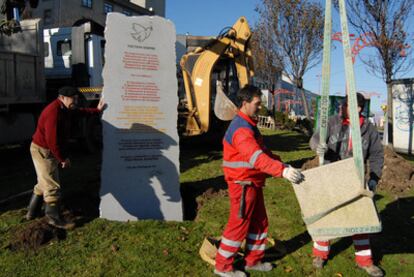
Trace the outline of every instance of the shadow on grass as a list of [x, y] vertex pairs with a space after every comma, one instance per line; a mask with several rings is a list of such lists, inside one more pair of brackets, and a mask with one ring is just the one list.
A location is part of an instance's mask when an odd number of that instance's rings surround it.
[[[62, 215], [70, 219], [75, 223], [76, 227], [80, 227], [98, 217], [99, 217], [99, 204], [100, 200], [99, 195], [99, 191], [92, 192], [86, 190], [84, 191], [78, 191], [68, 194], [64, 195], [62, 198]], [[12, 210], [17, 210], [26, 208], [29, 202], [31, 195], [26, 195], [15, 199], [5, 204], [0, 207], [0, 213], [5, 212]], [[44, 214], [43, 210], [40, 216], [43, 216]], [[22, 221], [24, 221], [23, 214], [22, 215]]]
[[0, 161], [0, 200], [6, 199], [11, 196], [21, 193], [32, 188], [36, 179], [36, 175], [30, 153], [28, 143], [18, 145], [14, 145], [8, 148], [4, 147], [0, 149], [0, 157], [2, 158]]
[[264, 143], [267, 147], [273, 151], [292, 151], [305, 150], [309, 149], [309, 138], [299, 133], [281, 133], [277, 134], [264, 136]]
[[181, 193], [183, 204], [184, 220], [193, 220], [196, 218], [199, 208], [200, 208], [197, 202], [197, 197], [207, 193], [206, 197], [213, 196], [220, 191], [227, 189], [227, 185], [224, 179], [224, 176], [219, 176], [217, 177], [199, 181], [181, 183]]
[[280, 255], [266, 257], [264, 260], [268, 262], [274, 262], [283, 258], [288, 255], [295, 252], [307, 244], [311, 241], [311, 238], [307, 231], [305, 231], [287, 240], [281, 241], [276, 243], [276, 247], [278, 250], [278, 243], [282, 243], [282, 249], [276, 253]]
[[[99, 195], [100, 181], [100, 161], [101, 157], [100, 153], [92, 154], [85, 154], [83, 150], [75, 147], [71, 152], [73, 155], [73, 167], [68, 170], [60, 170], [60, 178], [62, 190], [62, 206], [63, 216], [68, 217], [73, 220], [76, 226], [81, 226], [99, 216], [99, 203], [100, 199]], [[14, 150], [19, 151], [25, 158], [25, 164], [33, 171], [33, 175], [26, 179], [24, 190], [28, 190], [29, 194], [23, 194], [17, 197], [14, 197], [0, 205], [0, 214], [8, 211], [26, 208], [32, 193], [31, 192], [36, 181], [36, 177], [30, 156], [30, 152], [24, 148]], [[12, 168], [15, 164], [20, 165], [21, 161], [16, 159], [10, 165]], [[17, 179], [13, 183], [19, 184]]]
[[212, 161], [222, 159], [222, 150], [223, 146], [215, 144], [208, 144], [208, 143], [200, 145], [201, 144], [180, 143], [180, 172], [182, 173], [192, 168], [204, 163], [208, 163]]
[[288, 240], [284, 241], [282, 241], [286, 249], [286, 255], [288, 255], [296, 251], [311, 241], [311, 238], [307, 231], [305, 231], [301, 233]]
[[296, 168], [302, 168], [302, 167], [307, 161], [312, 160], [315, 158], [313, 157], [308, 157], [310, 158], [305, 158], [297, 160], [291, 161], [288, 163], [292, 166]]
[[[407, 197], [405, 198], [400, 198], [395, 201], [388, 204], [385, 209], [380, 212], [383, 229], [381, 233], [371, 235], [371, 245], [373, 254], [374, 262], [379, 263], [385, 255], [402, 254], [414, 254], [414, 197]], [[330, 259], [332, 258], [353, 245], [351, 238], [343, 238], [334, 244], [331, 249]]]
[[[215, 194], [222, 190], [227, 190], [227, 185], [224, 179], [224, 176], [218, 176], [218, 177], [192, 182], [187, 182], [181, 183], [181, 187], [180, 187], [183, 204], [184, 220], [194, 220], [196, 217], [200, 207], [198, 202], [197, 204], [197, 197], [206, 194], [207, 201], [210, 197], [210, 196]], [[297, 160], [288, 163], [297, 168], [301, 168], [303, 164], [313, 158], [305, 158]], [[212, 160], [221, 159], [221, 157], [214, 156], [210, 156]], [[197, 161], [203, 164], [203, 158]]]
[[[208, 141], [195, 138], [194, 143], [190, 143], [190, 140], [180, 142], [180, 172], [182, 173], [193, 167], [216, 160], [222, 159], [222, 151], [223, 147], [221, 143], [209, 143]], [[281, 151], [286, 152], [290, 151], [307, 150], [309, 149], [309, 138], [308, 138], [302, 134], [289, 132], [290, 133], [281, 133], [270, 135], [264, 135], [263, 137], [265, 146], [273, 151]], [[307, 161], [312, 158], [305, 158], [291, 162], [289, 163], [293, 166], [299, 168]]]
[[372, 243], [374, 250], [374, 255], [377, 261], [382, 260], [385, 255], [394, 254], [414, 254], [414, 197], [407, 197], [405, 198], [400, 198], [395, 201], [388, 204], [384, 210], [380, 213], [383, 226], [383, 232], [372, 237]]
[[[13, 234], [6, 248], [13, 251], [23, 250], [26, 251], [33, 251], [37, 252], [42, 246], [47, 244], [53, 240], [61, 241], [66, 239], [68, 231], [54, 227], [48, 224], [48, 221], [43, 212], [35, 219], [28, 222], [24, 219], [24, 210], [22, 210], [21, 217], [21, 224], [15, 225], [11, 231]], [[86, 191], [83, 193], [78, 192], [74, 194], [66, 195], [63, 199], [63, 208], [62, 217], [67, 220], [75, 223], [75, 227], [80, 227], [91, 221], [99, 216], [99, 195], [97, 190], [94, 196], [90, 191]], [[28, 201], [28, 199], [21, 198], [20, 201], [16, 201], [10, 204], [11, 205], [5, 209], [22, 209]]]

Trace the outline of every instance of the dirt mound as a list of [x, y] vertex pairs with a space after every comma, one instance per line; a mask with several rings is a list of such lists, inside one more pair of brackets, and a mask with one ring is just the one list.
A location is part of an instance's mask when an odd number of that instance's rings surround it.
[[303, 164], [301, 168], [302, 170], [306, 170], [320, 166], [319, 165], [319, 157], [317, 156], [313, 159], [311, 159], [307, 161]]
[[[32, 250], [37, 251], [41, 246], [45, 245], [54, 240], [59, 241], [66, 238], [66, 231], [62, 229], [59, 229], [49, 225], [46, 218], [42, 217], [27, 224], [17, 225], [17, 229], [13, 230], [10, 242], [7, 248], [13, 251], [24, 250], [22, 251]], [[99, 216], [99, 198], [85, 193], [77, 194], [70, 195], [63, 200], [62, 212], [61, 215], [66, 221], [75, 223], [75, 227], [81, 226]]]
[[396, 153], [388, 147], [384, 147], [384, 157], [385, 155], [383, 174], [381, 179], [379, 183], [379, 188], [392, 192], [394, 194], [400, 194], [414, 187], [414, 165]]
[[183, 202], [184, 220], [193, 220], [196, 218], [198, 211], [203, 205], [208, 200], [224, 192], [227, 188], [227, 186], [223, 176], [217, 176], [217, 177], [199, 181], [182, 183], [181, 186], [181, 194]]
[[58, 240], [62, 240], [66, 238], [66, 231], [61, 229], [55, 228], [48, 224], [45, 218], [36, 220], [26, 225], [22, 228], [18, 229], [14, 234], [12, 240], [9, 245], [8, 248], [13, 251], [22, 250], [38, 250], [41, 246], [46, 244], [55, 239]]
[[62, 214], [65, 220], [75, 222], [77, 226], [81, 226], [86, 223], [98, 217], [99, 217], [99, 207], [100, 199], [98, 195], [88, 194], [88, 192], [81, 192], [83, 193], [78, 193], [65, 197], [64, 202]]
[[[395, 195], [400, 195], [414, 187], [414, 165], [396, 153], [389, 147], [384, 147], [384, 165], [381, 179], [378, 185], [378, 188], [390, 192]], [[315, 157], [314, 159], [308, 161], [302, 166], [302, 170], [307, 170], [319, 166], [319, 158]]]
[[219, 196], [227, 196], [228, 194], [228, 190], [222, 189], [208, 188], [202, 195], [197, 197], [196, 202], [197, 200], [197, 211], [201, 209], [203, 205], [211, 199], [212, 199]]

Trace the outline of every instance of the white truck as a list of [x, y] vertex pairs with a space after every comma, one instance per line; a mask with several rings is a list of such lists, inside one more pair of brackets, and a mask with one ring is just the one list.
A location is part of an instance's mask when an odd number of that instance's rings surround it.
[[[8, 35], [0, 33], [0, 144], [18, 143], [29, 140], [34, 132], [37, 118], [43, 107], [56, 98], [58, 89], [63, 86], [70, 85], [78, 87], [85, 97], [81, 100], [81, 105], [85, 106], [96, 105], [101, 93], [103, 82], [101, 75], [104, 62], [103, 53], [104, 46], [103, 27], [91, 22], [83, 22], [80, 26], [50, 29], [42, 29], [40, 19], [20, 20], [20, 31]], [[100, 119], [92, 116], [75, 121], [73, 128], [73, 138], [82, 140], [89, 150], [95, 150], [100, 147]]]
[[43, 34], [38, 30], [41, 30], [40, 20], [26, 20], [21, 22], [21, 31], [10, 35], [0, 34], [0, 144], [3, 144], [28, 140], [33, 133], [35, 126], [35, 120], [46, 100], [43, 51]]
[[72, 85], [78, 87], [85, 95], [90, 100], [97, 98], [102, 89], [103, 84], [102, 73], [104, 62], [104, 51], [105, 41], [103, 35], [103, 27], [91, 22], [85, 22], [84, 24], [74, 27], [67, 27], [48, 29], [44, 29], [43, 33], [44, 41], [44, 56], [46, 84], [48, 91], [48, 95], [54, 96], [53, 93], [59, 87], [63, 85]]

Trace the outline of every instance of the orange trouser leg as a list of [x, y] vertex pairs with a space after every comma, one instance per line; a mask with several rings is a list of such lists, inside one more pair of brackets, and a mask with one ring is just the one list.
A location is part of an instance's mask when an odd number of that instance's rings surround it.
[[370, 249], [370, 244], [369, 235], [367, 234], [360, 234], [352, 236], [355, 250], [355, 260], [358, 265], [363, 266], [369, 266], [373, 264], [371, 248]]
[[230, 213], [228, 222], [223, 233], [221, 242], [216, 257], [216, 269], [220, 271], [229, 271], [233, 270], [233, 266], [234, 258], [243, 241], [248, 235], [250, 226], [256, 205], [257, 197], [259, 188], [251, 186], [246, 187], [245, 198], [245, 207], [243, 217], [239, 219], [239, 213], [240, 201], [242, 193], [242, 188], [240, 185], [232, 183], [228, 183], [229, 188], [230, 206]]
[[246, 250], [247, 250], [245, 258], [246, 264], [248, 266], [252, 266], [260, 262], [263, 258], [265, 253], [265, 249], [267, 240], [268, 222], [266, 211], [264, 203], [263, 192], [261, 188], [257, 191], [257, 198], [255, 208], [251, 220], [248, 233], [246, 240]]
[[315, 257], [319, 257], [325, 260], [327, 260], [329, 255], [330, 247], [330, 241], [314, 241], [313, 244], [313, 254]]

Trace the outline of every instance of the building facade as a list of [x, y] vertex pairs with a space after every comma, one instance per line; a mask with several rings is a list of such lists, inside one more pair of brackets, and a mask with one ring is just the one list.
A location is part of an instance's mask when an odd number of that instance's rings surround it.
[[[267, 105], [269, 105], [267, 108], [271, 110], [290, 113], [290, 114], [298, 116], [305, 116], [305, 110], [303, 106], [302, 94], [300, 90], [295, 88], [295, 86], [285, 73], [275, 75], [275, 79], [272, 85], [270, 85], [265, 82], [258, 76], [253, 77], [253, 84], [258, 87], [261, 88], [265, 95], [269, 94], [269, 96], [265, 96]], [[316, 104], [317, 94], [305, 89], [303, 89], [305, 96], [310, 115], [312, 118], [314, 115]], [[281, 88], [282, 93], [275, 93], [274, 96], [271, 92], [274, 91], [278, 92]], [[272, 94], [273, 101], [267, 100], [270, 96]]]
[[106, 14], [110, 12], [118, 12], [129, 16], [144, 15], [150, 15], [154, 14], [164, 16], [165, 12], [165, 0], [142, 1], [132, 0], [131, 1], [125, 0], [40, 0], [37, 8], [31, 11], [32, 17], [43, 19], [44, 28], [67, 27], [73, 26], [77, 22], [81, 20], [92, 20], [103, 26], [105, 26]]
[[165, 17], [166, 4], [165, 0], [133, 0], [129, 1], [141, 7], [143, 7], [149, 10], [155, 14], [160, 16]]

